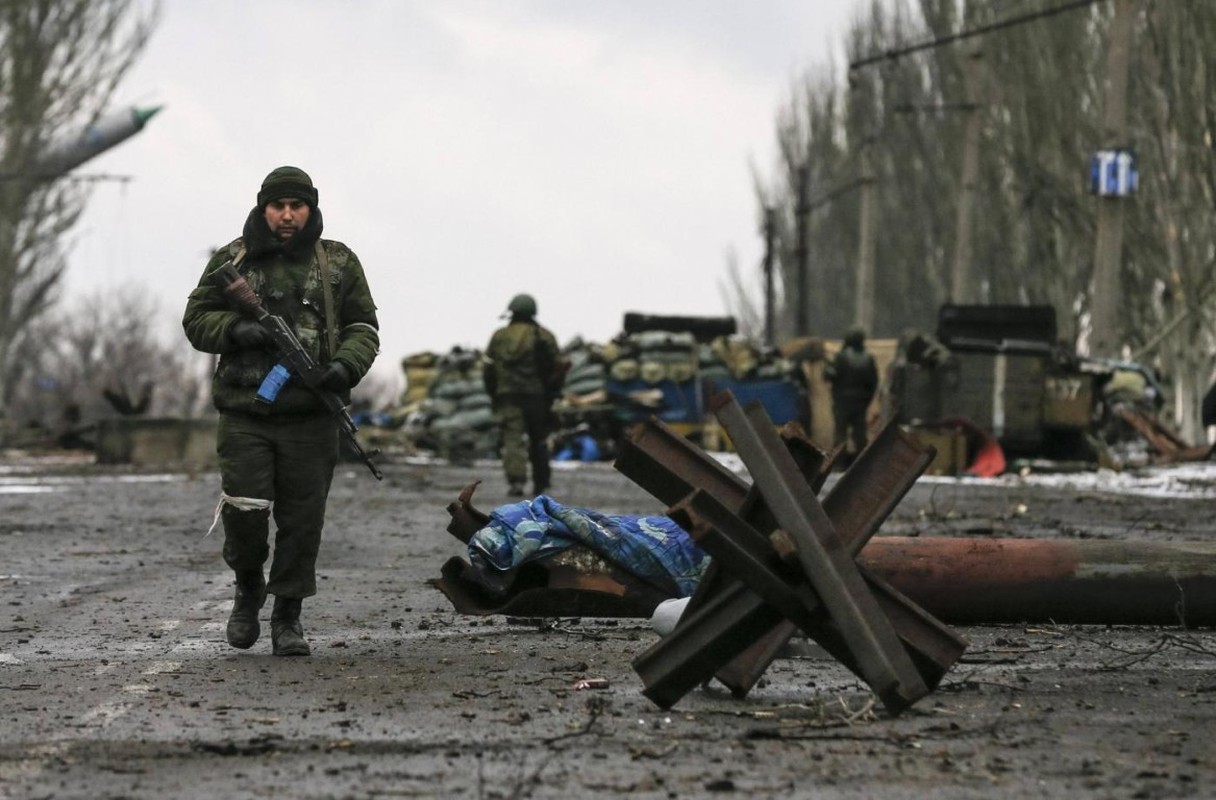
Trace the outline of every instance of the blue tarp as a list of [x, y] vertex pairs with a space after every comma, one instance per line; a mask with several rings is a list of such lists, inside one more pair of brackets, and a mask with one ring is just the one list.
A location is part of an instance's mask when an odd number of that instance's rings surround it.
[[704, 407], [707, 398], [723, 390], [730, 390], [742, 406], [759, 399], [773, 423], [778, 425], [803, 419], [806, 401], [801, 387], [792, 380], [775, 378], [769, 379], [752, 378], [743, 380], [727, 379], [702, 380], [696, 379], [680, 383], [665, 380], [653, 385], [639, 379], [631, 381], [608, 380], [607, 386], [610, 396], [627, 396], [631, 393], [659, 389], [662, 393], [662, 406], [658, 409], [620, 407], [626, 421], [643, 421], [653, 414], [666, 423], [698, 423], [704, 421], [706, 414]]
[[590, 434], [582, 433], [574, 437], [561, 449], [553, 455], [553, 461], [574, 461], [591, 462], [598, 461], [601, 457], [601, 451], [598, 443]]
[[727, 390], [731, 391], [740, 405], [745, 406], [755, 400], [760, 401], [767, 415], [775, 425], [780, 425], [793, 421], [802, 421], [806, 405], [806, 401], [799, 386], [791, 381], [778, 379], [750, 379], [748, 380], [716, 380], [706, 387], [706, 394], [710, 395]]
[[709, 562], [708, 556], [696, 546], [686, 532], [666, 516], [609, 515], [587, 509], [567, 507], [543, 494], [531, 500], [501, 506], [490, 512], [490, 522], [470, 539], [468, 546], [471, 564], [487, 577], [493, 572], [505, 573], [531, 561], [549, 556], [575, 544], [585, 546], [632, 574], [658, 585], [675, 585], [681, 597], [692, 593]]
[[658, 389], [662, 394], [661, 408], [655, 409], [640, 407], [631, 407], [627, 404], [618, 403], [618, 410], [626, 421], [642, 421], [653, 415], [668, 423], [696, 423], [702, 420], [704, 413], [700, 382], [692, 379], [678, 383], [670, 380], [663, 380], [653, 385], [640, 379], [628, 381], [609, 380], [606, 385], [610, 397], [625, 397], [634, 392], [648, 392]]

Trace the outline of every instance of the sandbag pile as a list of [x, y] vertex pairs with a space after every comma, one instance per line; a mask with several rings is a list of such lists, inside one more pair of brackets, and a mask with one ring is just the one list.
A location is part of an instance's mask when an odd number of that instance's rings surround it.
[[563, 407], [578, 408], [607, 403], [607, 370], [605, 359], [604, 348], [598, 345], [585, 343], [581, 338], [575, 338], [563, 350], [563, 356], [570, 365], [563, 382], [562, 394], [558, 402], [559, 409]]
[[423, 352], [408, 356], [402, 360], [401, 364], [405, 377], [406, 387], [401, 399], [401, 406], [409, 407], [418, 405], [427, 398], [430, 387], [436, 375], [440, 358], [438, 354], [431, 352]]
[[715, 392], [725, 389], [739, 390], [743, 384], [778, 383], [801, 384], [801, 374], [794, 362], [773, 351], [760, 348], [741, 335], [734, 334], [718, 336], [708, 342], [698, 342], [690, 332], [647, 331], [620, 337], [604, 350], [608, 366], [610, 399], [620, 406], [623, 418], [629, 421], [642, 421], [653, 413], [666, 422], [698, 424], [704, 420], [706, 400]]
[[609, 396], [608, 387], [609, 378], [605, 347], [576, 338], [563, 349], [563, 356], [570, 365], [565, 377], [561, 396], [554, 408], [556, 424], [551, 443], [554, 461], [590, 461], [611, 460], [615, 455], [615, 446], [621, 435], [621, 423]]
[[718, 337], [708, 344], [701, 346], [699, 372], [701, 380], [706, 384], [727, 385], [731, 382], [780, 380], [801, 381], [801, 374], [795, 361], [785, 357], [777, 350], [760, 348], [745, 337], [738, 334]]
[[[653, 415], [666, 422], [685, 424], [690, 435], [696, 432], [706, 419], [705, 404], [712, 393], [730, 388], [743, 400], [758, 399], [784, 420], [802, 417], [805, 395], [797, 363], [773, 351], [761, 349], [740, 335], [722, 335], [710, 341], [698, 341], [691, 332], [648, 330], [621, 334], [608, 344], [598, 345], [575, 338], [561, 350], [569, 366], [560, 396], [554, 406], [555, 425], [551, 445], [555, 460], [601, 460], [613, 458], [628, 427]], [[497, 458], [501, 436], [481, 376], [481, 351], [455, 348], [446, 355], [420, 354], [403, 360], [408, 382], [404, 434], [415, 449], [427, 450], [452, 461], [467, 462], [479, 458]], [[424, 398], [418, 400], [419, 386], [425, 386]]]
[[431, 451], [454, 462], [467, 462], [476, 458], [492, 458], [497, 456], [499, 436], [489, 396], [485, 391], [482, 378], [482, 354], [479, 350], [457, 347], [437, 360], [427, 386], [426, 396], [408, 416], [404, 425], [407, 436], [417, 448]]

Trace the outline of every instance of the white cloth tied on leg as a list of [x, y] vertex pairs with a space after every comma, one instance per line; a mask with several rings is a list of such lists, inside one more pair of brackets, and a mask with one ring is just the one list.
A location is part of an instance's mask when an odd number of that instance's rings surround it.
[[267, 499], [244, 497], [235, 497], [222, 492], [215, 511], [213, 521], [204, 538], [209, 537], [219, 523], [223, 506], [228, 505], [242, 511], [266, 510], [271, 508], [273, 502]]

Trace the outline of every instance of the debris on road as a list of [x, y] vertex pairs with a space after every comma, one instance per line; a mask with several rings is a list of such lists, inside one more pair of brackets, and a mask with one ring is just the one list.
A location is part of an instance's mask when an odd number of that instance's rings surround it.
[[589, 679], [583, 679], [575, 682], [572, 688], [577, 691], [586, 690], [604, 689], [609, 688], [609, 680], [601, 678], [593, 678]]
[[[647, 617], [661, 601], [681, 594], [675, 582], [643, 578], [624, 566], [613, 562], [583, 543], [571, 543], [542, 559], [528, 559], [487, 579], [488, 570], [458, 556], [450, 558], [442, 567], [441, 577], [429, 582], [443, 593], [460, 613], [476, 615], [503, 614], [521, 617], [560, 617], [583, 616], [614, 617]], [[479, 482], [466, 486], [447, 510], [451, 518], [447, 531], [466, 545], [490, 525], [492, 516], [476, 508], [471, 501]], [[671, 533], [687, 536], [673, 525]]]

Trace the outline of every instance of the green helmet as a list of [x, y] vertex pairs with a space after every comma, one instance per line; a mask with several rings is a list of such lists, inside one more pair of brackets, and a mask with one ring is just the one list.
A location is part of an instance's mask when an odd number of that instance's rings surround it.
[[534, 298], [530, 294], [522, 293], [513, 297], [509, 303], [507, 309], [513, 315], [519, 316], [534, 317], [537, 313], [537, 304]]

